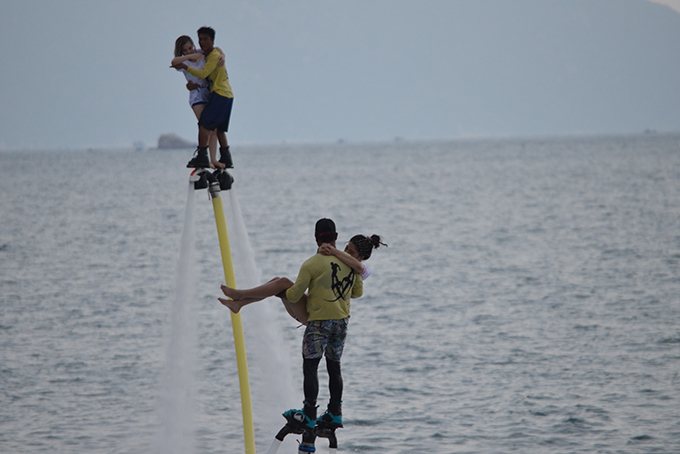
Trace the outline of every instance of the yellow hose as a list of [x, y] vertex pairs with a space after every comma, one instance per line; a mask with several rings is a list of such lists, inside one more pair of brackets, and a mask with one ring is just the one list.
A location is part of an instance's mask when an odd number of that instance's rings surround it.
[[[246, 454], [255, 454], [255, 444], [252, 407], [245, 343], [241, 314], [230, 312], [231, 316], [240, 386], [244, 430], [245, 448]], [[210, 192], [213, 204], [223, 264], [226, 285], [236, 289], [236, 283], [224, 209], [219, 190], [211, 186]]]

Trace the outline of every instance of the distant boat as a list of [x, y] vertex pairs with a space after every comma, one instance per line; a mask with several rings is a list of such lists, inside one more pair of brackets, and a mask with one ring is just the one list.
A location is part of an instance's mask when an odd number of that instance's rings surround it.
[[146, 146], [145, 142], [141, 141], [136, 141], [133, 143], [133, 147], [134, 147], [136, 151], [140, 151], [145, 149], [146, 147]]
[[167, 134], [161, 134], [158, 141], [158, 149], [178, 149], [195, 148], [197, 144], [194, 142], [184, 139], [177, 135], [173, 133], [169, 133]]

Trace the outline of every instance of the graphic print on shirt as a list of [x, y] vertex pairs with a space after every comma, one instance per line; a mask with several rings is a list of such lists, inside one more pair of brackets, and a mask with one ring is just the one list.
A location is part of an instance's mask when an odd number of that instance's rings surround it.
[[332, 271], [331, 280], [331, 288], [336, 298], [331, 301], [336, 301], [340, 299], [347, 299], [346, 296], [352, 288], [354, 283], [355, 273], [353, 269], [351, 269], [349, 274], [345, 278], [341, 279], [338, 278], [338, 271], [342, 268], [337, 263], [331, 262]]

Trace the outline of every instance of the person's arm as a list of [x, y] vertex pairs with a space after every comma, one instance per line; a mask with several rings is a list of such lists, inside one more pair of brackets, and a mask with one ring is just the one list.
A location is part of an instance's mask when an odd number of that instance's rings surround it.
[[173, 58], [170, 67], [178, 69], [186, 69], [187, 66], [185, 62], [188, 61], [197, 61], [205, 57], [204, 55], [199, 53], [196, 53], [187, 55]]
[[356, 280], [355, 278], [354, 284], [352, 288], [351, 297], [353, 299], [361, 297], [363, 294], [363, 281], [359, 276]]
[[319, 248], [318, 252], [323, 255], [333, 255], [345, 264], [353, 269], [360, 274], [363, 274], [365, 270], [365, 266], [358, 260], [344, 252], [336, 248], [328, 243], [323, 243]]
[[217, 66], [220, 67], [224, 66], [226, 61], [226, 56], [222, 49], [218, 47], [215, 47], [220, 53]]
[[[302, 297], [309, 286], [309, 284], [311, 281], [311, 274], [306, 261], [301, 267], [296, 280], [292, 287], [286, 290], [285, 295], [286, 299], [293, 303], [297, 303]], [[276, 295], [280, 297], [283, 295]]]
[[184, 68], [191, 74], [202, 79], [207, 78], [209, 74], [211, 74], [217, 66], [219, 58], [219, 52], [215, 52], [214, 50], [209, 53], [206, 57], [206, 62], [203, 69], [199, 70], [195, 68], [189, 67]]

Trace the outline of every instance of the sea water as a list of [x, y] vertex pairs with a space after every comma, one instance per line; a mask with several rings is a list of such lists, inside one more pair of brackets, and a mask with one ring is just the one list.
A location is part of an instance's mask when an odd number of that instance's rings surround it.
[[[301, 263], [315, 252], [313, 225], [320, 216], [336, 220], [341, 247], [355, 233], [380, 234], [389, 246], [375, 251], [367, 264], [373, 271], [362, 298], [353, 301], [349, 335], [343, 359], [345, 428], [338, 430], [339, 452], [406, 453], [572, 452], [633, 453], [680, 452], [680, 135], [654, 135], [346, 144], [234, 146], [234, 190], [223, 193], [239, 286], [255, 285], [276, 276], [295, 277]], [[192, 150], [0, 152], [0, 452], [138, 453], [155, 451], [164, 431], [164, 384], [168, 378], [169, 350], [186, 218], [188, 170], [184, 166]], [[194, 370], [190, 391], [189, 449], [197, 453], [244, 453], [240, 394], [229, 311], [216, 301], [224, 278], [212, 207], [206, 190], [194, 193], [194, 266], [195, 279], [188, 306], [195, 323], [195, 347], [182, 364]], [[274, 298], [242, 310], [251, 384], [257, 452], [265, 452], [285, 421], [279, 413], [302, 404], [301, 330]], [[320, 367], [320, 406], [328, 399], [325, 371]], [[290, 434], [279, 452], [295, 452], [295, 436]]]

